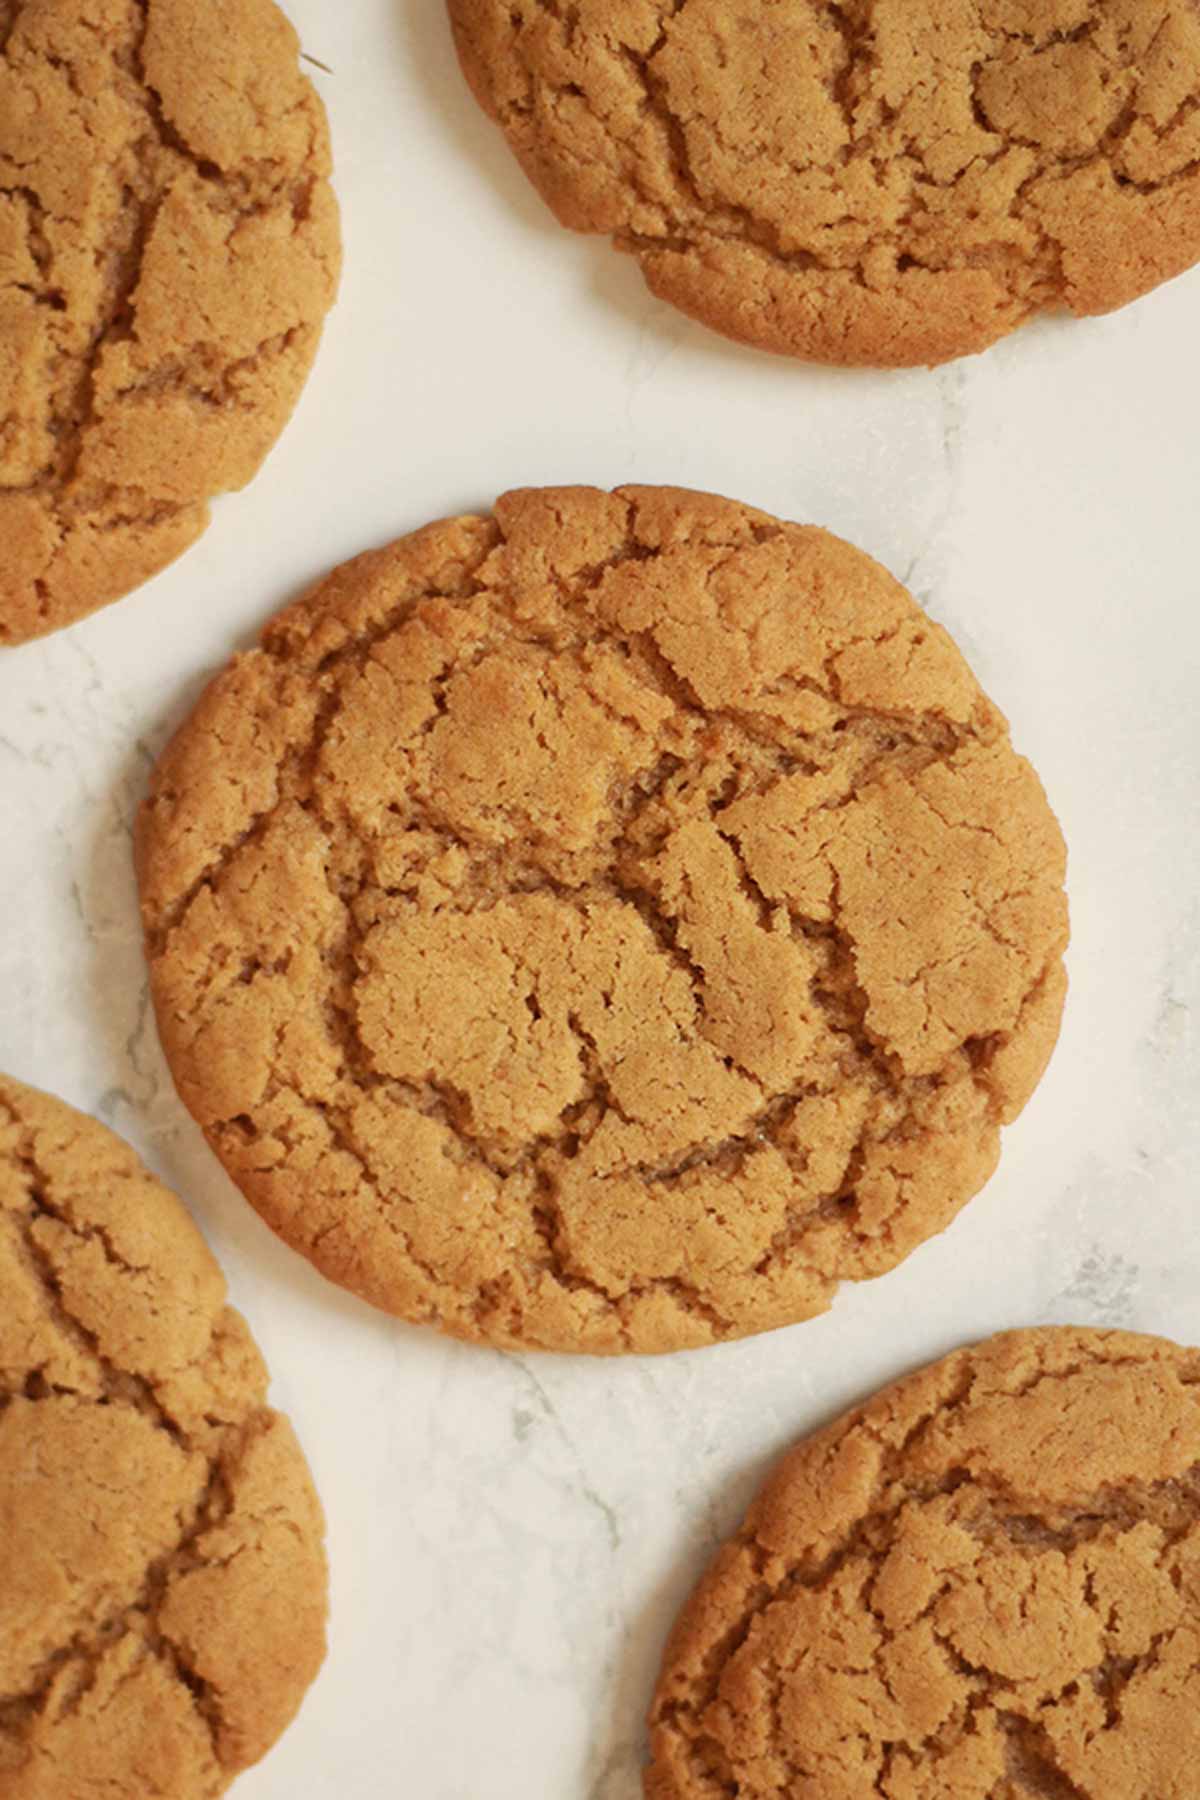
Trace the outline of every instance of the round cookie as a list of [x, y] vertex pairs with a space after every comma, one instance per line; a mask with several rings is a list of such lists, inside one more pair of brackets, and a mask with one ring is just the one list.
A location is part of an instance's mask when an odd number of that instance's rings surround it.
[[993, 1170], [1000, 1131], [1034, 1088], [1057, 1032], [1064, 987], [1063, 844], [1038, 782], [947, 636], [875, 562], [835, 538], [702, 493], [533, 489], [501, 498], [493, 516], [446, 520], [345, 566], [268, 626], [261, 646], [216, 678], [160, 761], [139, 825], [139, 878], [160, 1035], [181, 1095], [234, 1179], [277, 1232], [333, 1278], [394, 1313], [493, 1343], [588, 1351], [654, 1351], [711, 1343], [824, 1310], [839, 1280], [879, 1274], [947, 1223]]
[[564, 8], [548, 0], [448, 0], [461, 62], [479, 102], [501, 126], [530, 178], [564, 225], [607, 235], [637, 258], [652, 291], [713, 328], [755, 346], [821, 362], [891, 366], [933, 364], [983, 349], [1041, 310], [1067, 308], [1083, 316], [1117, 308], [1200, 260], [1200, 17], [1193, 0], [931, 0], [752, 0], [739, 7], [717, 0], [582, 0]]
[[0, 645], [19, 642], [69, 623], [147, 580], [192, 543], [208, 523], [210, 498], [250, 481], [290, 414], [307, 375], [337, 283], [341, 249], [324, 109], [298, 68], [296, 33], [269, 0], [0, 0]]
[[242, 1319], [226, 1305], [224, 1279], [180, 1202], [153, 1179], [119, 1138], [57, 1101], [0, 1077], [0, 1800], [211, 1800], [268, 1750], [292, 1718], [323, 1657], [327, 1584], [321, 1511], [291, 1425], [265, 1404], [266, 1372]]
[[893, 1386], [798, 1446], [782, 1463], [687, 1605], [669, 1642], [651, 1715], [652, 1761], [644, 1787], [649, 1800], [872, 1800], [1192, 1800], [1200, 1758], [1200, 1352], [1154, 1338], [1111, 1331], [1046, 1329], [1013, 1332], [957, 1353]]

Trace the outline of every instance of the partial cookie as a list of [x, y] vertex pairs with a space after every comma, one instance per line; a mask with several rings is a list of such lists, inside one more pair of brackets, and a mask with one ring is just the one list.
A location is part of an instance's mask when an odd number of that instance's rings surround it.
[[718, 331], [756, 346], [822, 362], [881, 365], [934, 364], [982, 349], [1042, 310], [1103, 313], [1134, 299], [1200, 260], [1200, 13], [1192, 0], [809, 0], [746, 0], [575, 0], [448, 0], [460, 57], [479, 102], [501, 126], [530, 178], [565, 226], [606, 234], [636, 256], [653, 291]]
[[1200, 1353], [1159, 1339], [1116, 1332], [1048, 1329], [1009, 1333], [922, 1370], [798, 1446], [779, 1468], [686, 1607], [668, 1645], [653, 1710], [649, 1800], [966, 1800], [1195, 1800], [1200, 1764]]
[[341, 249], [324, 109], [298, 68], [296, 33], [269, 0], [0, 0], [0, 644], [19, 642], [69, 623], [143, 583], [187, 547], [208, 524], [210, 498], [250, 481], [290, 414], [307, 375], [337, 283]]
[[265, 1404], [266, 1372], [242, 1319], [225, 1304], [225, 1281], [182, 1206], [113, 1134], [59, 1102], [0, 1077], [0, 1800], [210, 1800], [269, 1749], [292, 1718], [323, 1657], [327, 1584], [321, 1511], [291, 1426]]
[[945, 1225], [993, 1171], [1002, 1123], [1016, 1116], [1038, 1079], [1059, 1028], [1066, 933], [1063, 842], [1038, 782], [947, 636], [875, 562], [835, 538], [701, 493], [634, 488], [530, 490], [502, 497], [493, 516], [450, 519], [343, 567], [287, 612], [211, 686], [160, 762], [139, 826], [140, 883], [159, 1029], [180, 1093], [233, 1177], [274, 1229], [333, 1278], [395, 1313], [493, 1343], [591, 1351], [671, 1350], [777, 1326], [824, 1310], [840, 1280], [880, 1274]]

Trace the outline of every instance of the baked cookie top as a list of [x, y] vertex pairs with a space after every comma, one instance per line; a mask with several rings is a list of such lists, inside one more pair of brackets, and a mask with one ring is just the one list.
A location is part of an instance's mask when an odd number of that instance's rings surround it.
[[145, 581], [189, 545], [207, 524], [209, 498], [249, 482], [289, 415], [307, 374], [336, 285], [341, 251], [324, 109], [298, 68], [296, 34], [268, 0], [0, 0], [0, 645], [24, 640], [67, 624]]
[[1017, 1114], [1038, 1079], [1059, 1025], [1066, 932], [1063, 844], [1038, 782], [947, 636], [876, 563], [835, 538], [702, 493], [533, 489], [504, 496], [492, 516], [446, 520], [345, 566], [269, 625], [260, 647], [218, 676], [160, 761], [139, 826], [140, 885], [160, 1034], [181, 1094], [229, 1171], [274, 1228], [336, 1280], [396, 1313], [494, 1343], [590, 1351], [672, 1350], [776, 1326], [824, 1310], [839, 1280], [878, 1274], [947, 1222], [992, 1171], [1001, 1123]]
[[0, 1800], [148, 1800], [209, 1800], [268, 1749], [289, 1722], [323, 1658], [326, 1591], [322, 1517], [303, 1456], [287, 1421], [265, 1405], [266, 1372], [242, 1319], [226, 1305], [224, 1279], [184, 1209], [111, 1133], [57, 1101], [0, 1077]]
[[461, 61], [478, 99], [501, 126], [531, 178], [564, 225], [606, 234], [635, 255], [652, 290], [710, 326], [754, 345], [824, 362], [884, 365], [933, 364], [981, 350], [1043, 308], [1100, 313], [1128, 302], [1200, 259], [1200, 14], [1192, 0], [756, 0], [738, 6], [723, 0], [449, 0]]
[[1200, 1353], [1154, 1338], [1105, 1331], [1051, 1329], [1014, 1332], [961, 1352], [899, 1383], [798, 1446], [783, 1463], [686, 1606], [668, 1645], [653, 1710], [648, 1800], [781, 1800], [994, 1800], [1191, 1800], [1200, 1763]]

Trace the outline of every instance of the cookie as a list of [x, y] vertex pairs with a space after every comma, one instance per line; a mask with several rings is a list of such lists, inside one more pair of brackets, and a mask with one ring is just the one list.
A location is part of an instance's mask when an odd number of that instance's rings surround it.
[[492, 516], [449, 519], [348, 564], [268, 626], [261, 645], [214, 680], [158, 765], [137, 833], [143, 912], [160, 1035], [180, 1093], [231, 1175], [275, 1230], [331, 1277], [394, 1313], [497, 1344], [586, 1351], [673, 1350], [777, 1326], [824, 1310], [839, 1280], [880, 1274], [945, 1225], [992, 1172], [1000, 1130], [1034, 1088], [1057, 1032], [1064, 985], [1063, 844], [1038, 782], [947, 636], [875, 562], [835, 538], [712, 496], [658, 488], [529, 490], [504, 496]]
[[269, 0], [10, 0], [0, 6], [0, 644], [19, 642], [68, 624], [147, 580], [190, 545], [207, 525], [211, 498], [250, 481], [290, 414], [307, 375], [337, 283], [341, 249], [324, 109], [297, 66], [297, 36]]
[[686, 1607], [667, 1648], [653, 1711], [648, 1800], [872, 1800], [1194, 1800], [1200, 1763], [1200, 1352], [1154, 1338], [1109, 1331], [1047, 1329], [1013, 1332], [957, 1354], [902, 1381], [798, 1446], [781, 1465]]
[[149, 1800], [210, 1800], [271, 1746], [290, 1721], [323, 1657], [326, 1586], [322, 1517], [304, 1458], [288, 1422], [265, 1404], [266, 1371], [244, 1323], [225, 1303], [225, 1282], [184, 1209], [110, 1132], [59, 1102], [0, 1077], [0, 1800]]
[[934, 364], [983, 349], [1037, 313], [1066, 308], [1079, 315], [1103, 313], [1127, 303], [1200, 260], [1200, 16], [1192, 0], [805, 0], [784, 5], [775, 0], [573, 0], [448, 0], [461, 62], [472, 88], [563, 225], [607, 235], [637, 258], [651, 290], [714, 329], [754, 346], [822, 362], [887, 366]]

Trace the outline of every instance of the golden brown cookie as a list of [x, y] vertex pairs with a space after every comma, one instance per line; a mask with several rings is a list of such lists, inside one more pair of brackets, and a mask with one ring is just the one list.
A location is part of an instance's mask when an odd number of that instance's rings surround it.
[[686, 1607], [668, 1645], [653, 1710], [648, 1800], [1039, 1800], [1195, 1800], [1200, 1784], [1200, 1353], [1156, 1338], [1106, 1331], [1047, 1329], [1009, 1333], [953, 1355], [890, 1388], [797, 1447], [781, 1465]]
[[266, 1372], [243, 1320], [225, 1304], [225, 1282], [184, 1209], [111, 1133], [59, 1102], [0, 1077], [0, 1800], [210, 1800], [267, 1751], [291, 1720], [323, 1657], [326, 1586], [322, 1517], [302, 1452], [287, 1421], [265, 1404]]
[[71, 622], [142, 583], [186, 548], [205, 528], [212, 496], [248, 483], [287, 420], [308, 372], [337, 283], [340, 249], [324, 109], [298, 68], [296, 34], [270, 0], [0, 0], [0, 644], [19, 642]]
[[885, 365], [934, 364], [982, 349], [1043, 309], [1095, 314], [1121, 306], [1200, 260], [1200, 14], [1193, 0], [753, 0], [572, 0], [448, 0], [461, 60], [469, 82], [562, 224], [607, 235], [636, 257], [653, 292], [717, 330], [756, 346], [822, 362]]
[[882, 568], [838, 539], [711, 496], [665, 488], [527, 490], [502, 497], [493, 516], [450, 519], [343, 567], [268, 626], [261, 646], [215, 680], [162, 758], [139, 827], [140, 886], [160, 1032], [180, 1093], [229, 1171], [273, 1228], [330, 1276], [394, 1313], [494, 1343], [592, 1351], [669, 1350], [777, 1326], [824, 1310], [839, 1280], [879, 1274], [948, 1222], [993, 1170], [1000, 1131], [1034, 1089], [1057, 1032], [1064, 987], [1063, 844], [1038, 782], [947, 636]]

